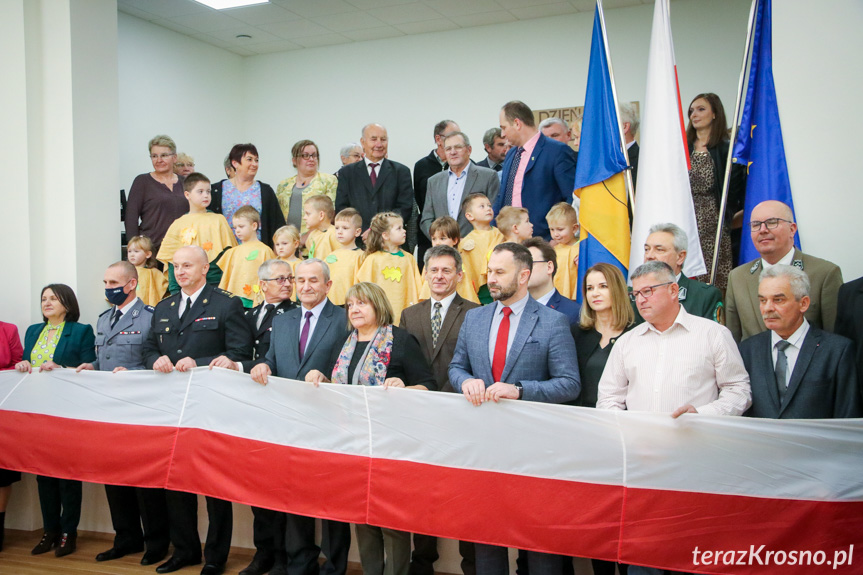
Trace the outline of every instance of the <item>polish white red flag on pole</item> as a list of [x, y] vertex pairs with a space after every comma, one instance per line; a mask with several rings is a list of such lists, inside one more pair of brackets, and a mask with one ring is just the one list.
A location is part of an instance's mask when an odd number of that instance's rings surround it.
[[688, 173], [689, 161], [670, 21], [669, 0], [656, 0], [649, 54], [643, 117], [641, 122], [640, 153], [630, 252], [630, 273], [644, 261], [644, 244], [650, 227], [655, 224], [668, 222], [676, 224], [687, 233], [689, 244], [683, 272], [689, 278], [707, 273], [700, 243]]

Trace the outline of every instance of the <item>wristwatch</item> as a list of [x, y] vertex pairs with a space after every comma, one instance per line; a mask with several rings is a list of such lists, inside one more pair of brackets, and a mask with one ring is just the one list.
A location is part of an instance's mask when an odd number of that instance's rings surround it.
[[518, 397], [517, 399], [521, 400], [524, 392], [522, 384], [519, 382], [517, 382], [513, 384], [516, 388], [518, 391]]

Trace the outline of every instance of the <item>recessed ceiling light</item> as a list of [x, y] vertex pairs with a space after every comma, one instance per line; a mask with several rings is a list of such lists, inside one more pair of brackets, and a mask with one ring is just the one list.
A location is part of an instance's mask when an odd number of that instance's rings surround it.
[[197, 2], [218, 10], [255, 5], [262, 4], [268, 4], [270, 0], [194, 0]]

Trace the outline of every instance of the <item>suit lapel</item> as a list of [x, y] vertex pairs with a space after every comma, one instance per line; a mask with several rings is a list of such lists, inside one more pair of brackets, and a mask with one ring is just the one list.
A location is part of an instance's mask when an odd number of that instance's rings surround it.
[[461, 313], [462, 313], [464, 300], [457, 293], [450, 306], [444, 319], [438, 337], [438, 345], [434, 346], [431, 356], [432, 360], [434, 360], [441, 349], [442, 345], [456, 320]]
[[[53, 356], [53, 361], [56, 363], [61, 364], [60, 360], [64, 359], [65, 348], [67, 342], [71, 336], [72, 326], [68, 324], [64, 326], [64, 327], [57, 344]], [[77, 367], [76, 365], [71, 367]]]
[[770, 335], [770, 331], [762, 332], [766, 337], [764, 339], [764, 344], [760, 346], [760, 350], [756, 357], [755, 361], [759, 364], [753, 371], [755, 373], [763, 373], [765, 377], [765, 383], [767, 390], [777, 414], [781, 412], [781, 405], [776, 383], [775, 370], [772, 353], [772, 340]]
[[487, 382], [494, 383], [492, 373], [492, 367], [488, 349], [488, 341], [487, 337], [496, 337], [496, 334], [491, 334], [491, 329], [497, 306], [497, 302], [493, 302], [482, 309], [484, 314], [479, 314], [479, 324], [475, 333], [480, 342], [478, 357], [470, 357], [471, 364], [476, 361], [476, 367], [473, 376]]
[[[133, 322], [134, 322], [135, 312], [140, 310], [144, 303], [139, 299], [127, 312], [122, 315], [120, 319], [114, 327], [109, 330], [109, 337], [110, 337], [121, 331], [125, 330], [132, 326]], [[109, 321], [109, 328], [110, 326], [110, 319]]]
[[[197, 318], [202, 317], [211, 297], [213, 289], [211, 285], [206, 285], [192, 306], [184, 321], [180, 323], [179, 327], [180, 331], [185, 329], [194, 322]], [[182, 302], [182, 297], [180, 301]]]
[[[301, 370], [311, 355], [311, 351], [315, 348], [323, 337], [326, 331], [331, 327], [332, 321], [332, 315], [333, 305], [327, 301], [322, 311], [321, 315], [318, 319], [310, 340], [307, 342], [304, 356], [300, 362]], [[298, 338], [295, 353], [299, 360], [299, 340]], [[304, 313], [301, 307], [300, 321], [302, 325]]]
[[474, 186], [475, 188], [478, 177], [478, 171], [471, 166], [467, 168], [468, 172], [467, 177], [463, 191], [462, 200], [468, 195], [473, 192]]
[[520, 320], [518, 326], [513, 342], [507, 355], [507, 359], [502, 376], [501, 381], [507, 382], [507, 378], [518, 358], [521, 354], [528, 337], [532, 332], [538, 320], [538, 316], [537, 312], [540, 304], [534, 300], [529, 300], [523, 312], [523, 316]]
[[[536, 162], [536, 158], [540, 155], [545, 144], [545, 136], [540, 133], [539, 138], [533, 150], [530, 154], [526, 159], [528, 161], [527, 165], [525, 169], [525, 173], [531, 170]], [[523, 156], [522, 161], [526, 160]]]
[[432, 300], [430, 298], [420, 303], [416, 311], [418, 313], [422, 332], [423, 339], [429, 358], [433, 357], [434, 350], [432, 329], [431, 328], [431, 318]]
[[789, 385], [783, 402], [780, 410], [780, 414], [790, 404], [793, 397], [798, 389], [820, 343], [820, 333], [815, 332], [815, 328], [810, 326], [809, 331], [804, 339], [802, 347], [800, 351], [790, 378]]
[[381, 163], [376, 181], [373, 192], [375, 195], [380, 190], [384, 182], [391, 174], [393, 170], [391, 164], [388, 160], [384, 159]]
[[758, 294], [758, 289], [761, 271], [763, 270], [763, 264], [759, 259], [759, 270], [755, 273], [751, 273], [746, 277], [747, 283], [748, 298], [749, 304], [752, 308], [752, 312], [760, 328], [759, 332], [767, 330], [766, 326], [763, 321], [760, 310]]

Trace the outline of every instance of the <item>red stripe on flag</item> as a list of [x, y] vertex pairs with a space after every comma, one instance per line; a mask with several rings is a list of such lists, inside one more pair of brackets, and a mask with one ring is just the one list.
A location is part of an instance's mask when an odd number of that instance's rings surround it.
[[675, 63], [674, 68], [675, 81], [679, 115], [684, 151], [686, 156], [687, 170], [691, 170], [691, 165], [685, 126], [682, 103], [680, 93], [678, 73], [676, 65]]

